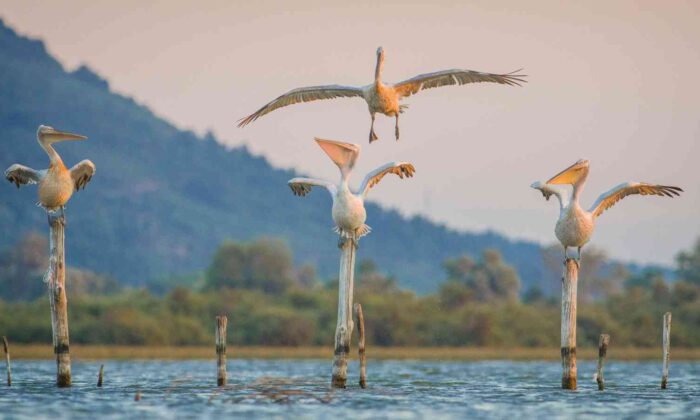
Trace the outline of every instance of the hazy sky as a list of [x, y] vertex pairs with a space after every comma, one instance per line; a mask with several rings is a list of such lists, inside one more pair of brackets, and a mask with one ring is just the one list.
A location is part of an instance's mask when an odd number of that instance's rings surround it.
[[[278, 2], [254, 1], [0, 1], [0, 16], [20, 33], [44, 39], [49, 50], [71, 70], [84, 62], [110, 81], [113, 90], [132, 96], [178, 126], [204, 133], [208, 128], [229, 145], [245, 144], [280, 167], [293, 167], [306, 174], [336, 179], [338, 171], [311, 139], [316, 136], [361, 143], [363, 150], [355, 175], [358, 184], [365, 172], [389, 160], [410, 160], [418, 170], [411, 181], [385, 180], [371, 198], [409, 214], [419, 213], [461, 230], [492, 230], [545, 243], [555, 241], [553, 230], [559, 208], [528, 187], [532, 181], [547, 178], [581, 157], [591, 159], [591, 173], [582, 203], [587, 209], [600, 193], [625, 180], [679, 185], [687, 191], [680, 199], [629, 197], [602, 216], [592, 243], [625, 260], [669, 263], [680, 249], [689, 247], [700, 233], [700, 168], [700, 47], [700, 1], [537, 2], [505, 1], [474, 2], [310, 1]], [[363, 85], [372, 80], [376, 48], [381, 45], [386, 50], [385, 81], [399, 81], [421, 73], [457, 67], [492, 72], [505, 72], [524, 67], [530, 83], [521, 88], [487, 84], [429, 90], [407, 99], [410, 109], [402, 117], [400, 143], [393, 140], [393, 120], [378, 115], [376, 128], [381, 141], [368, 146], [369, 115], [362, 99], [346, 99], [298, 105], [275, 111], [242, 130], [235, 122], [275, 97], [295, 87], [333, 83]]]

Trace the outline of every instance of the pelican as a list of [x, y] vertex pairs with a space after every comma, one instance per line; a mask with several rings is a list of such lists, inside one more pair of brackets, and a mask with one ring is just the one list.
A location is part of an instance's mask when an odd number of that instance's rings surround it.
[[39, 204], [49, 212], [53, 212], [60, 208], [62, 210], [74, 192], [84, 188], [95, 173], [95, 165], [89, 160], [83, 160], [68, 170], [60, 157], [53, 147], [54, 143], [70, 140], [86, 140], [85, 136], [57, 130], [49, 126], [40, 125], [37, 132], [38, 143], [49, 156], [50, 164], [48, 169], [36, 170], [20, 164], [14, 164], [5, 171], [5, 176], [8, 181], [15, 184], [18, 189], [21, 185], [34, 184], [39, 184]]
[[364, 87], [357, 87], [337, 85], [332, 85], [305, 87], [294, 89], [280, 96], [267, 104], [252, 114], [240, 120], [238, 126], [242, 127], [279, 108], [297, 103], [342, 97], [361, 97], [367, 102], [371, 119], [371, 126], [369, 136], [370, 143], [378, 139], [374, 131], [375, 114], [379, 113], [395, 118], [395, 138], [399, 141], [399, 114], [403, 113], [408, 106], [399, 104], [402, 99], [417, 93], [422, 90], [444, 86], [486, 82], [510, 85], [519, 85], [524, 82], [523, 76], [514, 72], [503, 74], [484, 73], [470, 70], [454, 69], [422, 74], [395, 84], [386, 84], [382, 82], [382, 75], [384, 59], [384, 48], [378, 47], [377, 54], [374, 82]]
[[[555, 227], [555, 234], [564, 248], [564, 255], [568, 260], [568, 247], [578, 247], [577, 264], [581, 259], [581, 249], [591, 238], [595, 225], [596, 219], [605, 211], [622, 199], [630, 195], [653, 195], [667, 197], [679, 196], [683, 189], [673, 186], [657, 185], [638, 182], [628, 182], [620, 184], [600, 195], [588, 211], [582, 209], [579, 203], [579, 198], [587, 179], [589, 171], [589, 161], [581, 159], [544, 183], [540, 181], [533, 183], [531, 187], [539, 190], [547, 200], [554, 194], [560, 203], [560, 215]], [[566, 197], [563, 196], [563, 191], [559, 189], [562, 184], [572, 185], [573, 189], [570, 195]]]
[[348, 184], [349, 176], [359, 155], [360, 145], [316, 138], [316, 142], [338, 167], [341, 173], [339, 185], [324, 180], [307, 178], [294, 178], [287, 182], [293, 193], [298, 196], [304, 196], [309, 193], [314, 186], [326, 188], [331, 195], [333, 201], [332, 210], [332, 216], [335, 223], [335, 232], [339, 234], [339, 248], [349, 239], [357, 247], [359, 238], [368, 234], [372, 229], [365, 224], [366, 216], [364, 201], [370, 189], [379, 183], [386, 174], [395, 174], [401, 178], [413, 176], [415, 169], [412, 164], [405, 162], [394, 162], [388, 163], [372, 171], [366, 175], [357, 194], [351, 191]]

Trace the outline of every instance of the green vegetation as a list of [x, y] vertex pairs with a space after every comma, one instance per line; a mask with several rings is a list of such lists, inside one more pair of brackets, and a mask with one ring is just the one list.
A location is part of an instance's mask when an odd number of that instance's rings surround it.
[[[310, 266], [294, 267], [291, 251], [283, 241], [264, 239], [251, 243], [223, 242], [205, 273], [188, 279], [174, 278], [176, 285], [161, 296], [143, 289], [121, 289], [109, 279], [89, 272], [70, 271], [68, 279], [71, 343], [80, 344], [157, 345], [210, 345], [213, 341], [214, 319], [217, 314], [228, 314], [230, 322], [229, 340], [236, 345], [278, 346], [331, 346], [336, 318], [337, 281], [321, 283]], [[375, 346], [404, 346], [557, 347], [559, 340], [559, 301], [532, 290], [521, 300], [518, 293], [519, 277], [496, 250], [485, 250], [479, 259], [462, 256], [444, 262], [446, 278], [437, 294], [421, 296], [399, 287], [396, 278], [384, 275], [373, 261], [360, 261], [356, 275], [356, 301], [362, 302], [365, 314], [368, 344]], [[700, 347], [700, 282], [679, 280], [669, 285], [657, 271], [622, 276], [617, 269], [610, 275], [590, 274], [600, 289], [578, 307], [578, 341], [580, 346], [595, 346], [601, 332], [610, 333], [619, 347], [658, 347], [661, 335], [661, 314], [672, 309], [674, 316], [672, 343], [679, 347]], [[16, 343], [47, 343], [51, 338], [48, 304], [39, 272], [40, 261], [45, 261], [45, 238], [31, 234], [0, 255], [0, 289], [4, 300], [0, 301], [0, 335], [8, 335]], [[696, 279], [700, 266], [687, 261], [699, 261], [700, 250], [698, 246], [678, 257], [678, 269], [691, 279]], [[582, 277], [579, 284], [584, 285], [590, 280]], [[19, 296], [29, 300], [8, 301]], [[7, 296], [12, 289], [18, 296]]]

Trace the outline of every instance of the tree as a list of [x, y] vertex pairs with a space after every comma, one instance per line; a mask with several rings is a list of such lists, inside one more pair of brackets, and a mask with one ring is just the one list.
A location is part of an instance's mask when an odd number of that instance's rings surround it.
[[393, 293], [399, 291], [399, 288], [395, 277], [387, 276], [380, 272], [379, 268], [375, 262], [371, 260], [362, 260], [359, 264], [355, 281], [357, 290], [359, 291], [386, 294]]
[[226, 241], [217, 251], [206, 275], [206, 289], [216, 289], [224, 287], [247, 289], [256, 289], [275, 294], [280, 294], [293, 285], [298, 283], [293, 264], [292, 252], [283, 240], [263, 238], [249, 244], [244, 244]]
[[700, 238], [699, 238], [692, 249], [686, 252], [682, 252], [676, 257], [677, 267], [677, 273], [679, 278], [688, 282], [700, 285]]
[[6, 300], [32, 300], [45, 293], [45, 286], [42, 280], [47, 267], [48, 259], [48, 241], [45, 236], [33, 232], [25, 235], [11, 248], [0, 253], [0, 297]]
[[[479, 301], [513, 300], [517, 300], [520, 286], [520, 280], [514, 268], [503, 261], [500, 253], [492, 248], [483, 251], [481, 260], [477, 262], [470, 257], [465, 255], [445, 261], [444, 265], [448, 278], [447, 285], [443, 287], [442, 294], [445, 298], [445, 292], [456, 293], [458, 288], [449, 283], [457, 283], [463, 285], [473, 293], [473, 297]], [[463, 299], [467, 298], [467, 293], [459, 292]], [[453, 305], [455, 299], [449, 299]]]

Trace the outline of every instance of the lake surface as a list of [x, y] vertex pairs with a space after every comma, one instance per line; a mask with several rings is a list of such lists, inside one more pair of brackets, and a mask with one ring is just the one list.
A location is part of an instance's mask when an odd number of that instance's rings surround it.
[[[104, 388], [95, 387], [100, 363], [74, 362], [72, 366], [74, 387], [67, 389], [54, 388], [55, 363], [51, 361], [17, 361], [13, 363], [13, 387], [0, 386], [0, 418], [225, 418], [289, 418], [413, 418], [578, 418], [599, 417], [622, 418], [700, 418], [700, 363], [671, 362], [669, 390], [659, 390], [661, 363], [609, 361], [605, 371], [607, 391], [599, 392], [593, 379], [594, 363], [579, 361], [579, 389], [573, 392], [560, 390], [560, 364], [556, 362], [517, 362], [503, 361], [481, 362], [373, 361], [368, 362], [368, 388], [363, 390], [357, 386], [358, 365], [351, 362], [348, 389], [334, 391], [329, 388], [331, 365], [330, 360], [230, 360], [228, 364], [229, 386], [217, 390], [215, 361], [106, 361]], [[137, 392], [141, 393], [141, 401], [133, 401]], [[4, 365], [0, 363], [0, 371], [4, 380]]]

